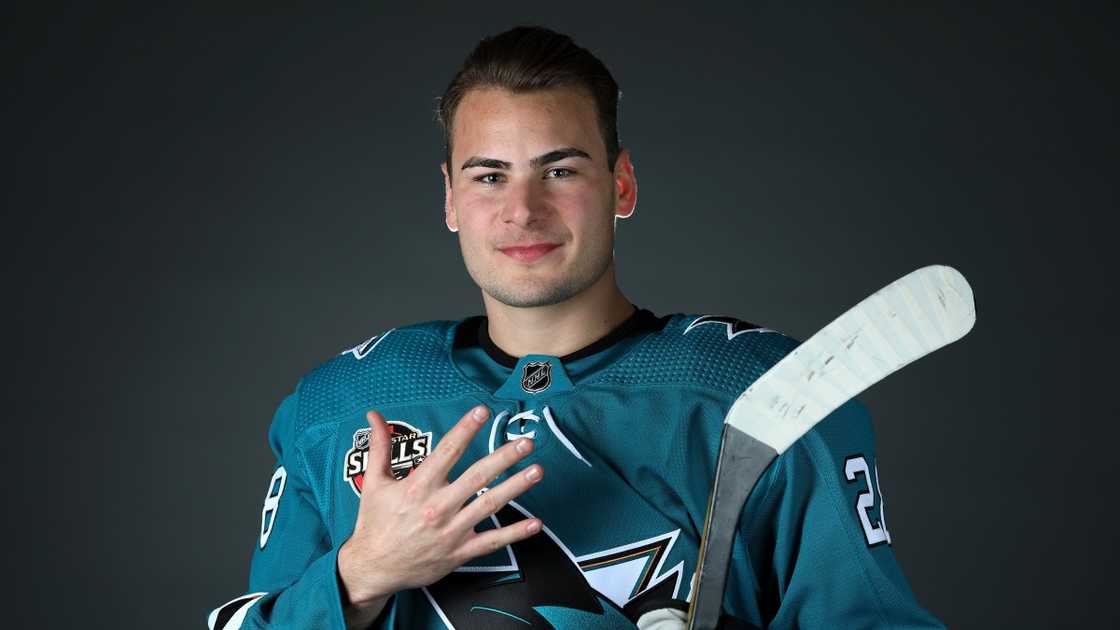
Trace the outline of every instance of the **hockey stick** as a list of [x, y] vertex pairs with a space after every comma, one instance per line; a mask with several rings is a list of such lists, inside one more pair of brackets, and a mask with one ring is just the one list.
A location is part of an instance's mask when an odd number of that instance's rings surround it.
[[947, 266], [927, 266], [911, 273], [876, 292], [834, 320], [760, 376], [732, 405], [725, 420], [697, 565], [695, 593], [689, 610], [688, 629], [715, 629], [720, 619], [731, 549], [741, 511], [752, 489], [769, 464], [833, 410], [898, 369], [964, 336], [975, 323], [975, 308], [971, 288], [961, 273]]

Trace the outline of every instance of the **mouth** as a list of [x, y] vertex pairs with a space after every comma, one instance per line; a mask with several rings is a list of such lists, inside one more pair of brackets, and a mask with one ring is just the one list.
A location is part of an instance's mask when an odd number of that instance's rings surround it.
[[534, 262], [542, 258], [561, 245], [555, 243], [532, 243], [534, 244], [502, 247], [498, 249], [505, 255], [519, 262], [529, 263]]

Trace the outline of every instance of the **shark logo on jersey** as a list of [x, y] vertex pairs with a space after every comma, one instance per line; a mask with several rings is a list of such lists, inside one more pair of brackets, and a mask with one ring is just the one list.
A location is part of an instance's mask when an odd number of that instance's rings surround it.
[[730, 340], [739, 335], [750, 332], [765, 333], [777, 332], [745, 321], [730, 317], [722, 316], [701, 316], [691, 322], [682, 334], [686, 334], [698, 327], [705, 324], [714, 324], [726, 326], [727, 339]]
[[[447, 627], [459, 629], [487, 628], [562, 627], [633, 628], [639, 614], [647, 611], [647, 603], [666, 601], [676, 597], [681, 585], [684, 560], [665, 572], [664, 567], [679, 534], [679, 530], [630, 544], [578, 557], [546, 526], [540, 534], [505, 547], [505, 564], [498, 566], [463, 566], [423, 590]], [[491, 517], [496, 528], [526, 519], [531, 515], [514, 501]]]
[[[432, 432], [422, 432], [417, 428], [403, 421], [387, 421], [390, 437], [390, 468], [393, 475], [397, 480], [403, 479], [430, 454], [433, 445]], [[356, 494], [360, 496], [367, 466], [371, 428], [366, 428], [357, 430], [353, 437], [353, 446], [344, 456], [344, 478]]]
[[533, 361], [525, 364], [521, 381], [521, 386], [524, 391], [531, 394], [535, 394], [544, 391], [550, 386], [552, 381], [551, 377], [552, 363], [547, 361]]

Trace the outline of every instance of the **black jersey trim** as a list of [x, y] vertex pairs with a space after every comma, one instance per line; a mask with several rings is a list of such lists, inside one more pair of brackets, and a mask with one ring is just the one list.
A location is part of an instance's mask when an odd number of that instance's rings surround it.
[[[635, 312], [608, 334], [585, 347], [559, 358], [562, 364], [587, 357], [607, 349], [624, 339], [641, 334], [660, 331], [669, 322], [670, 316], [658, 317], [648, 310], [635, 307]], [[494, 362], [511, 369], [517, 365], [519, 358], [510, 355], [494, 344], [488, 333], [488, 319], [484, 316], [474, 316], [463, 321], [456, 329], [453, 347], [457, 349], [477, 346], [481, 347]]]

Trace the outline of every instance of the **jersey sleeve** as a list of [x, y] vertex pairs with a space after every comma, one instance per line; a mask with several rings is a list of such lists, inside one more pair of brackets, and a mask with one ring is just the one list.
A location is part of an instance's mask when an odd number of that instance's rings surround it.
[[336, 571], [337, 552], [319, 511], [304, 461], [297, 446], [295, 431], [298, 402], [298, 390], [282, 402], [275, 415], [269, 433], [269, 441], [277, 461], [270, 478], [262, 510], [259, 536], [255, 541], [247, 593], [213, 610], [207, 618], [210, 630], [232, 630], [243, 628], [345, 628]]
[[[760, 481], [768, 485], [758, 501], [749, 501], [741, 521], [741, 538], [756, 541], [748, 561], [741, 550], [739, 561], [749, 566], [766, 567], [766, 572], [755, 575], [764, 626], [778, 628], [940, 628], [945, 627], [918, 603], [893, 554], [878, 474], [870, 418], [864, 405], [852, 400], [835, 411], [778, 458]], [[730, 587], [727, 607], [733, 611], [737, 606]]]

